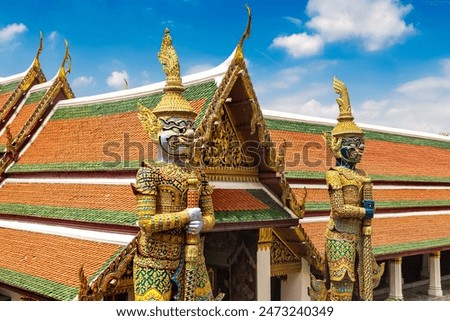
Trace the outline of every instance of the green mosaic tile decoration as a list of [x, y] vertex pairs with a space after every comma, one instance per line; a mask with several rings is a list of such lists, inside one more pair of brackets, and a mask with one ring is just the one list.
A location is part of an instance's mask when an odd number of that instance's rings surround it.
[[374, 255], [382, 255], [398, 253], [409, 251], [428, 249], [441, 247], [450, 245], [450, 238], [440, 238], [440, 239], [412, 242], [397, 244], [391, 244], [383, 246], [378, 246], [373, 248]]
[[20, 288], [42, 295], [53, 298], [57, 300], [66, 301], [71, 301], [77, 296], [78, 292], [78, 288], [69, 286], [59, 283], [51, 281], [38, 277], [23, 273], [17, 272], [12, 270], [6, 269], [0, 267], [0, 281], [11, 286]]
[[18, 86], [20, 83], [20, 81], [16, 81], [18, 82], [7, 83], [9, 84], [0, 85], [0, 94], [2, 94], [15, 91], [15, 90]]
[[92, 209], [51, 206], [16, 204], [0, 204], [0, 213], [37, 217], [59, 219], [71, 220], [85, 222], [102, 223], [134, 226], [136, 222], [136, 214], [133, 212], [119, 211]]
[[[365, 130], [364, 132], [367, 139], [384, 141], [388, 142], [410, 144], [415, 145], [435, 147], [445, 149], [450, 149], [450, 143], [448, 142], [422, 138], [418, 138], [407, 136]], [[334, 127], [325, 125], [283, 120], [266, 119], [266, 125], [272, 130], [281, 130], [293, 132], [316, 134], [321, 134], [325, 132], [330, 132]]]
[[[137, 103], [139, 102], [149, 108], [154, 108], [161, 99], [163, 94], [162, 91], [150, 95], [107, 102], [101, 102], [77, 106], [60, 108], [56, 110], [50, 121], [56, 120], [82, 118], [103, 116], [128, 112], [137, 111]], [[205, 98], [207, 99], [204, 110], [209, 103], [217, 87], [214, 81], [210, 81], [202, 83], [188, 86], [183, 94], [188, 101]]]

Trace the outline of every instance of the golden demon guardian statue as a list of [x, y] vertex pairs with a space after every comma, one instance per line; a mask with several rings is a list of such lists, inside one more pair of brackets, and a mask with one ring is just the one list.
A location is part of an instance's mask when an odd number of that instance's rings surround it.
[[312, 274], [311, 287], [308, 292], [313, 300], [347, 301], [354, 300], [362, 300], [371, 301], [373, 297], [373, 289], [378, 286], [381, 276], [384, 271], [384, 264], [378, 266], [373, 255], [371, 244], [371, 220], [374, 215], [375, 208], [372, 196], [372, 185], [371, 178], [366, 175], [363, 170], [356, 169], [356, 164], [360, 162], [364, 151], [364, 132], [354, 123], [347, 88], [339, 79], [333, 78], [333, 87], [336, 93], [341, 97], [336, 99], [339, 106], [339, 114], [337, 124], [330, 134], [326, 132], [325, 137], [327, 145], [332, 151], [336, 159], [336, 166], [330, 168], [325, 175], [328, 188], [331, 206], [330, 218], [325, 233], [325, 280], [317, 280]]
[[194, 138], [194, 122], [196, 115], [188, 102], [182, 95], [184, 88], [181, 82], [179, 63], [168, 28], [166, 29], [158, 57], [167, 78], [163, 97], [153, 111], [139, 104], [139, 117], [144, 127], [156, 145], [158, 153], [156, 162], [144, 163], [137, 173], [136, 182], [132, 187], [137, 200], [137, 212], [140, 229], [136, 253], [133, 264], [135, 300], [214, 300], [205, 264], [203, 253], [203, 244], [199, 236], [200, 231], [211, 230], [215, 222], [211, 196], [212, 192], [204, 173], [197, 169], [191, 168], [188, 163]]

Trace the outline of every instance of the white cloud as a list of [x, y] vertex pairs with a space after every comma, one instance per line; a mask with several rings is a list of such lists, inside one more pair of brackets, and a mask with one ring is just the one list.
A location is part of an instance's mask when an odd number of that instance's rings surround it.
[[[450, 132], [450, 74], [449, 70], [450, 64], [450, 59], [443, 59], [439, 68], [433, 68], [436, 72], [421, 78], [409, 80], [389, 91], [385, 91], [376, 98], [360, 102], [352, 99], [353, 114], [357, 123], [362, 123], [435, 133]], [[333, 91], [331, 85], [321, 81], [317, 83], [306, 82], [302, 79], [311, 72], [309, 66], [286, 69], [272, 75], [270, 80], [254, 83], [260, 104], [263, 109], [274, 110], [326, 118], [335, 120], [338, 113], [338, 107], [334, 100], [338, 97]], [[353, 97], [351, 88], [349, 88], [350, 96]], [[272, 95], [275, 90], [279, 95]]]
[[402, 5], [399, 1], [391, 0], [360, 0], [356, 1], [340, 0], [334, 0], [333, 6], [329, 6], [329, 1], [323, 0], [310, 0], [307, 6], [307, 12], [311, 19], [306, 25], [322, 36], [326, 42], [332, 42], [351, 39], [358, 39], [362, 41], [364, 48], [368, 51], [375, 51], [380, 50], [399, 42], [414, 31], [412, 24], [406, 24], [403, 18], [413, 9], [412, 5]]
[[397, 87], [392, 93], [378, 101], [371, 100], [363, 103], [358, 111], [359, 116], [358, 120], [362, 122], [428, 132], [433, 133], [446, 132], [450, 132], [450, 125], [449, 121], [450, 117], [450, 74], [447, 68], [450, 60], [446, 59], [442, 61], [440, 73], [409, 81]]
[[58, 33], [57, 31], [53, 31], [49, 34], [48, 39], [50, 41], [56, 41], [58, 37]]
[[412, 24], [408, 24], [402, 19], [414, 9], [411, 4], [405, 5], [395, 0], [357, 0], [353, 1], [343, 0], [334, 0], [331, 6], [329, 0], [309, 0], [306, 11], [311, 20], [305, 22], [311, 33], [304, 32], [275, 38], [272, 43], [272, 47], [284, 48], [292, 57], [301, 57], [314, 55], [321, 52], [325, 44], [346, 41], [358, 41], [367, 52], [378, 51], [403, 41], [407, 36], [412, 34], [415, 30]]
[[303, 57], [315, 55], [321, 52], [323, 48], [324, 44], [322, 37], [318, 35], [309, 35], [306, 33], [300, 33], [298, 34], [293, 34], [289, 36], [280, 36], [275, 38], [272, 43], [270, 47], [285, 49], [291, 56], [296, 57]]
[[189, 75], [192, 74], [208, 70], [214, 67], [213, 65], [207, 64], [197, 64], [199, 65], [194, 65], [188, 68], [185, 74]]
[[303, 23], [302, 22], [300, 19], [293, 17], [289, 16], [286, 16], [282, 18], [292, 23], [297, 26], [299, 26]]
[[79, 87], [91, 85], [94, 83], [94, 77], [92, 76], [82, 76], [75, 78], [72, 84], [74, 88], [75, 87]]
[[[331, 103], [325, 104], [319, 101], [333, 94], [331, 89], [330, 91], [330, 86], [322, 83], [310, 83], [304, 84], [299, 77], [296, 82], [290, 84], [289, 88], [280, 88], [282, 89], [263, 87], [269, 84], [255, 84], [255, 89], [258, 94], [260, 103], [263, 109], [280, 111], [304, 115], [336, 119], [338, 108], [333, 105], [333, 99], [325, 99]], [[282, 74], [278, 74], [273, 77], [273, 83], [282, 83], [284, 77], [280, 76]], [[274, 90], [282, 91], [283, 95], [273, 95]], [[263, 93], [261, 95], [261, 89], [263, 89]], [[287, 70], [285, 73], [289, 73]]]
[[57, 31], [53, 31], [47, 36], [47, 40], [49, 47], [49, 48], [54, 49], [56, 45], [57, 41], [59, 37], [59, 35]]
[[443, 72], [446, 74], [450, 74], [450, 59], [443, 59], [441, 62], [443, 68]]
[[8, 25], [0, 30], [0, 44], [8, 42], [12, 40], [18, 35], [28, 30], [26, 26], [22, 23], [14, 23]]
[[319, 117], [329, 118], [333, 118], [337, 117], [337, 110], [336, 106], [332, 104], [328, 105], [325, 105], [314, 99], [310, 99], [304, 103], [299, 106], [295, 111], [301, 114], [308, 115], [313, 115]]
[[[270, 77], [261, 77], [261, 80], [253, 85], [255, 85], [255, 89], [259, 97], [260, 96], [267, 95], [271, 100], [273, 96], [274, 98], [273, 92], [277, 90], [278, 94], [280, 90], [289, 90], [297, 85], [300, 80], [305, 72], [305, 68], [297, 66], [289, 68], [282, 69], [275, 73], [270, 75]], [[265, 105], [263, 108], [267, 108]]]
[[126, 87], [125, 80], [129, 81], [128, 80], [129, 77], [127, 72], [124, 70], [120, 71], [113, 71], [107, 79], [106, 81], [109, 86], [115, 89], [125, 89]]

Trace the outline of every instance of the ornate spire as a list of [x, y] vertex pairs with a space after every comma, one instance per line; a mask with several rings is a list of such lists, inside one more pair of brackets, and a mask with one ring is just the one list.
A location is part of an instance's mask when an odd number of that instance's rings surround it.
[[349, 134], [364, 135], [363, 131], [359, 128], [353, 120], [354, 120], [352, 113], [348, 91], [346, 85], [341, 81], [335, 77], [333, 79], [333, 87], [336, 93], [340, 95], [340, 97], [336, 99], [339, 107], [339, 115], [337, 119], [338, 123], [332, 131], [331, 134], [334, 136]]
[[153, 113], [158, 117], [177, 117], [195, 119], [196, 113], [182, 94], [185, 89], [181, 81], [179, 61], [175, 49], [172, 44], [172, 40], [168, 28], [166, 28], [159, 53], [158, 54], [158, 58], [166, 75], [166, 85], [164, 89], [164, 94], [161, 100], [153, 110]]
[[[71, 55], [70, 57], [69, 50], [69, 44], [67, 40], [65, 40], [65, 47], [66, 45], [65, 54], [59, 70], [59, 76], [64, 77], [71, 72], [72, 62]], [[67, 63], [67, 67], [66, 69], [66, 65]]]
[[43, 36], [42, 32], [40, 32], [40, 36], [39, 47], [33, 62], [33, 66], [39, 69], [40, 69], [40, 64], [39, 59], [41, 52], [42, 54], [43, 44]]
[[239, 42], [236, 50], [235, 59], [242, 59], [244, 58], [243, 51], [243, 45], [244, 41], [250, 37], [251, 25], [252, 16], [250, 7], [246, 3], [246, 8], [248, 16], [247, 25], [244, 33], [241, 38]]

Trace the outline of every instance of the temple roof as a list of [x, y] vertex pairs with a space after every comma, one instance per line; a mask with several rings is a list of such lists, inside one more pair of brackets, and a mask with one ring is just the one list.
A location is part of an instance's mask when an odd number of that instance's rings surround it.
[[[372, 244], [376, 258], [379, 259], [394, 258], [398, 256], [406, 256], [414, 254], [425, 253], [447, 250], [450, 249], [450, 210], [441, 214], [438, 212], [432, 215], [421, 215], [416, 213], [415, 215], [380, 215], [372, 220]], [[325, 239], [323, 236], [328, 219], [305, 219], [302, 225], [305, 231], [319, 251], [323, 256], [325, 245]]]
[[[133, 177], [118, 179], [32, 179], [11, 178], [6, 180], [0, 191], [0, 212], [5, 217], [16, 220], [52, 223], [57, 224], [87, 226], [98, 229], [113, 229], [119, 231], [133, 231], [137, 233], [135, 208], [137, 203], [129, 185], [134, 181]], [[241, 183], [237, 186], [223, 186], [221, 182], [211, 182], [214, 187], [213, 202], [216, 219], [216, 230], [227, 229], [244, 229], [264, 227], [269, 225], [276, 226], [295, 225], [297, 221], [281, 204], [271, 192], [258, 183]]]
[[[9, 169], [9, 173], [22, 172], [36, 172], [85, 171], [106, 170], [113, 171], [134, 169], [138, 168], [144, 159], [153, 159], [156, 155], [151, 141], [142, 127], [137, 116], [137, 101], [150, 108], [154, 107], [162, 97], [163, 83], [158, 86], [141, 87], [132, 92], [124, 91], [110, 95], [93, 96], [89, 99], [84, 98], [67, 100], [59, 103], [37, 139], [33, 142], [21, 159]], [[184, 94], [194, 109], [202, 115], [217, 87], [214, 77], [186, 85]]]
[[[59, 80], [58, 76], [41, 86], [34, 84], [9, 119], [10, 133], [14, 142], [19, 137], [26, 137], [22, 148], [6, 166], [0, 189], [0, 237], [12, 247], [0, 250], [0, 282], [45, 297], [62, 300], [70, 300], [76, 297], [80, 281], [78, 273], [80, 265], [84, 265], [84, 272], [90, 283], [120, 256], [131, 254], [132, 239], [138, 232], [135, 213], [136, 201], [130, 186], [142, 161], [155, 158], [156, 150], [137, 118], [137, 102], [152, 110], [161, 99], [165, 82], [95, 96], [67, 99], [73, 97], [68, 83], [64, 82], [60, 92], [50, 100], [48, 94]], [[274, 166], [250, 163], [246, 165], [205, 166], [214, 190], [213, 196], [216, 224], [212, 232], [265, 228], [272, 228], [296, 255], [305, 256], [317, 269], [323, 261], [324, 231], [329, 209], [329, 200], [324, 178], [326, 170], [335, 164], [332, 155], [328, 153], [322, 135], [333, 128], [335, 121], [270, 111], [261, 111], [239, 45], [229, 58], [216, 68], [182, 78], [185, 97], [197, 114], [197, 134], [210, 139], [213, 131], [226, 123], [229, 137], [217, 139], [228, 143], [232, 140], [255, 143], [259, 153], [272, 143], [278, 151], [283, 141], [287, 142], [284, 177], [288, 179], [283, 187], [280, 173]], [[450, 247], [448, 219], [450, 208], [450, 174], [448, 170], [450, 155], [450, 138], [442, 136], [360, 124], [366, 135], [366, 149], [361, 166], [374, 180], [377, 215], [373, 221], [375, 253], [381, 258]], [[50, 227], [126, 234], [130, 242], [100, 241], [48, 232]], [[20, 76], [0, 78], [0, 102], [19, 86]], [[299, 219], [287, 198], [302, 198], [304, 186], [308, 191], [305, 217]], [[3, 130], [0, 145], [11, 143]], [[41, 228], [30, 230], [29, 223], [38, 224]], [[22, 264], [29, 259], [37, 264]], [[22, 239], [35, 246], [25, 246]], [[18, 222], [13, 228], [7, 222]], [[247, 170], [252, 173], [248, 176], [242, 175]], [[40, 106], [45, 113], [37, 112]]]
[[[446, 160], [450, 158], [450, 138], [445, 136], [378, 126], [359, 124], [365, 133], [366, 143], [366, 149], [361, 163], [359, 167], [365, 170], [375, 181], [406, 182], [450, 183], [450, 173], [447, 169], [448, 165]], [[322, 136], [324, 132], [330, 132], [336, 122], [332, 120], [270, 111], [263, 111], [272, 139], [279, 143], [284, 139], [293, 145], [287, 149], [286, 162], [287, 177], [303, 179], [324, 179], [324, 174], [328, 168], [334, 165], [333, 155], [327, 152], [327, 148]], [[299, 159], [300, 156], [305, 157], [300, 152], [307, 152], [309, 162]], [[426, 154], [426, 162], [423, 161]]]
[[79, 277], [79, 269], [82, 264], [86, 276], [91, 280], [104, 270], [105, 266], [116, 258], [119, 253], [124, 249], [124, 245], [85, 240], [80, 238], [69, 237], [52, 234], [26, 231], [22, 229], [6, 228], [0, 227], [0, 240], [9, 246], [2, 246], [0, 250], [0, 283], [10, 287], [23, 289], [25, 295], [38, 299], [69, 300], [76, 299], [80, 282]]
[[10, 117], [15, 113], [15, 109], [19, 106], [24, 98], [25, 94], [35, 85], [46, 82], [46, 78], [40, 66], [39, 57], [42, 50], [42, 46], [43, 38], [41, 33], [40, 45], [35, 57], [29, 68], [23, 72], [18, 74], [6, 77], [0, 77], [0, 131], [3, 131], [8, 122], [10, 121]]
[[[374, 233], [373, 238], [374, 252], [379, 259], [437, 251], [450, 248], [450, 239], [446, 226], [450, 220], [450, 174], [448, 170], [448, 159], [450, 159], [450, 138], [440, 135], [365, 124], [359, 124], [365, 133], [366, 147], [362, 161], [359, 165], [374, 181], [373, 197], [375, 201], [376, 213], [372, 223]], [[303, 231], [297, 231], [299, 241], [306, 236], [311, 257], [317, 256], [319, 260], [309, 260], [319, 269], [324, 257], [324, 233], [330, 210], [330, 202], [324, 174], [334, 163], [334, 157], [327, 149], [323, 136], [323, 132], [330, 132], [336, 121], [273, 111], [263, 111], [272, 138], [278, 145], [285, 140], [289, 144], [286, 153], [286, 175], [294, 192], [298, 196], [303, 194], [304, 188], [308, 190], [305, 218], [300, 220], [300, 225]], [[284, 237], [292, 240], [292, 235], [285, 233]]]

